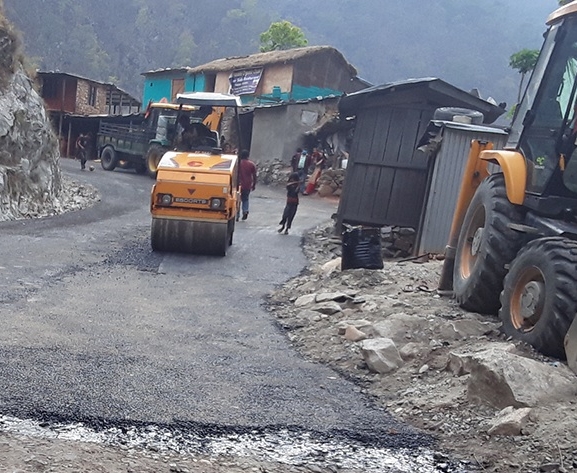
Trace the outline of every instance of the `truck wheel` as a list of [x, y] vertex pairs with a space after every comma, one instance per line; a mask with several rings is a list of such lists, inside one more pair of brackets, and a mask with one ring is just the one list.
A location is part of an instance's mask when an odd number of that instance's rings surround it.
[[529, 344], [545, 355], [565, 360], [564, 339], [577, 311], [577, 242], [559, 237], [535, 239], [521, 250], [512, 263], [504, 282], [499, 315], [502, 322], [502, 331], [506, 334]]
[[156, 144], [152, 144], [149, 148], [147, 152], [146, 159], [146, 172], [152, 179], [156, 179], [158, 165], [162, 157], [167, 150], [160, 145]]
[[105, 146], [101, 152], [100, 157], [101, 161], [101, 165], [103, 169], [109, 171], [113, 171], [117, 167], [118, 163], [118, 157], [115, 150], [112, 146]]
[[483, 181], [476, 191], [467, 210], [460, 232], [456, 253], [453, 281], [454, 294], [460, 306], [469, 311], [496, 315], [500, 306], [499, 297], [503, 287], [503, 280], [507, 271], [505, 266], [512, 261], [521, 246], [521, 234], [509, 228], [509, 223], [520, 223], [522, 219], [520, 210], [507, 199], [503, 174], [499, 173], [490, 176]]

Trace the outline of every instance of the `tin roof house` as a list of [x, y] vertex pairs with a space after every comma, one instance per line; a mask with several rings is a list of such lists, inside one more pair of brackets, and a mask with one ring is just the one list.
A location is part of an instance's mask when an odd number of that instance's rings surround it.
[[245, 109], [241, 119], [245, 137], [243, 146], [251, 149], [251, 157], [259, 163], [281, 159], [288, 162], [296, 147], [302, 146], [307, 132], [321, 124], [328, 113], [334, 112], [340, 96], [364, 89], [370, 84], [358, 77], [356, 70], [337, 49], [329, 46], [312, 46], [287, 50], [260, 53], [239, 57], [224, 58], [193, 67], [154, 70], [144, 73], [143, 103], [162, 100], [173, 101], [178, 93], [200, 91], [231, 93], [240, 96]]
[[97, 129], [97, 121], [96, 117], [110, 115], [128, 115], [140, 112], [141, 108], [141, 102], [131, 95], [114, 84], [95, 80], [69, 73], [45, 71], [38, 71], [36, 76], [40, 94], [44, 101], [54, 129], [60, 138], [62, 147], [61, 151], [62, 155], [69, 156], [73, 151], [72, 143], [80, 132], [85, 132]]
[[358, 77], [356, 70], [337, 49], [329, 46], [312, 46], [306, 47], [219, 59], [193, 67], [154, 70], [143, 73], [145, 80], [143, 92], [143, 102], [166, 100], [173, 101], [178, 93], [200, 91], [230, 93], [241, 96], [244, 104], [256, 105], [263, 103], [297, 100], [303, 100], [351, 93], [367, 87], [367, 83]]

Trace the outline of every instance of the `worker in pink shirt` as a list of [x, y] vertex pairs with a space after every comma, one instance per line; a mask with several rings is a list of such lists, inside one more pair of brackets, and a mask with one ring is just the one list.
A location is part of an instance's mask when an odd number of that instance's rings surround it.
[[251, 191], [255, 190], [257, 177], [256, 166], [249, 158], [249, 150], [243, 150], [240, 152], [239, 177], [241, 192], [242, 221], [248, 219], [249, 209], [249, 196]]

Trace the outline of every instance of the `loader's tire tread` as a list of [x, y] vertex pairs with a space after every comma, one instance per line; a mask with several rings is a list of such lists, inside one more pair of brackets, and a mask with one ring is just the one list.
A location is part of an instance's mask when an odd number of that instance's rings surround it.
[[[564, 339], [577, 311], [577, 242], [560, 237], [549, 237], [532, 241], [519, 251], [518, 255], [512, 263], [504, 282], [504, 287], [501, 297], [501, 308], [499, 312], [499, 316], [502, 322], [502, 331], [509, 336], [526, 342], [545, 355], [565, 360]], [[515, 325], [511, 316], [511, 306], [515, 283], [524, 269], [529, 267], [537, 267], [543, 274], [545, 281], [545, 300], [542, 314], [537, 323], [529, 330], [519, 330]]]
[[[466, 213], [460, 234], [457, 249], [453, 281], [453, 287], [456, 299], [460, 306], [467, 310], [487, 314], [497, 314], [500, 304], [499, 297], [503, 287], [503, 281], [507, 271], [506, 265], [512, 261], [521, 246], [521, 234], [509, 228], [509, 223], [519, 223], [523, 220], [520, 209], [508, 201], [503, 174], [497, 173], [486, 178], [480, 185], [476, 192]], [[464, 247], [466, 238], [470, 233], [468, 227], [474, 217], [475, 212], [479, 210], [484, 205], [485, 217], [485, 228], [479, 253], [476, 260], [468, 275], [463, 275], [463, 253], [467, 251]]]

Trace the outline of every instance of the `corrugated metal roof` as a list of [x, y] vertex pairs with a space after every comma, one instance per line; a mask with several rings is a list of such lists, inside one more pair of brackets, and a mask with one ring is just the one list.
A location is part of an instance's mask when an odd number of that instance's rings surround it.
[[465, 124], [453, 121], [431, 120], [430, 124], [431, 123], [439, 127], [443, 127], [447, 129], [454, 129], [464, 131], [482, 133], [489, 133], [494, 134], [509, 135], [504, 129], [496, 127], [490, 127], [481, 125], [469, 124]]
[[449, 99], [453, 107], [462, 107], [477, 110], [483, 113], [485, 117], [485, 123], [492, 123], [506, 111], [504, 109], [492, 103], [477, 97], [438, 78], [428, 77], [427, 78], [411, 79], [374, 86], [345, 96], [341, 99], [340, 106], [340, 110], [345, 114], [349, 114], [354, 115], [358, 109], [362, 108], [376, 96], [382, 96], [419, 88], [428, 90], [435, 98], [431, 98], [431, 102], [437, 103], [440, 107], [449, 105]]
[[40, 76], [45, 75], [64, 76], [76, 79], [79, 79], [96, 84], [103, 85], [110, 87], [119, 92], [129, 97], [134, 101], [139, 104], [141, 104], [140, 100], [136, 99], [129, 93], [112, 83], [100, 81], [93, 79], [88, 78], [77, 74], [55, 71], [41, 71], [39, 70], [35, 73]]

